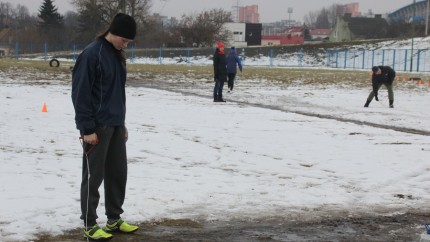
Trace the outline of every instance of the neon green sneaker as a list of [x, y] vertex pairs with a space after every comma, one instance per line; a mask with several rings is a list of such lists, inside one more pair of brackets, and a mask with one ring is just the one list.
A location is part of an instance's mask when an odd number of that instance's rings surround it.
[[130, 233], [135, 232], [138, 228], [138, 226], [131, 225], [124, 221], [120, 218], [115, 222], [111, 224], [107, 223], [106, 226], [106, 231], [109, 232], [117, 232]]
[[102, 229], [100, 228], [98, 224], [97, 224], [92, 227], [92, 228], [88, 230], [84, 230], [84, 238], [87, 238], [92, 240], [103, 241], [111, 239], [113, 237], [112, 234], [107, 233]]

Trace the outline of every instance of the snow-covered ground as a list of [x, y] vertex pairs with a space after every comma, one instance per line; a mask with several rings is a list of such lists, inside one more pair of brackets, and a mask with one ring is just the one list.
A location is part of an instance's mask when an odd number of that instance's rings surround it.
[[[413, 210], [429, 211], [430, 191], [428, 184], [430, 177], [430, 136], [380, 128], [327, 118], [320, 118], [297, 113], [321, 114], [344, 120], [354, 120], [419, 130], [429, 133], [430, 108], [429, 103], [430, 87], [423, 85], [410, 89], [410, 83], [397, 83], [395, 109], [389, 109], [385, 90], [381, 90], [380, 102], [373, 101], [368, 109], [362, 108], [370, 88], [353, 90], [340, 86], [313, 88], [300, 85], [286, 89], [275, 86], [253, 89], [253, 80], [239, 80], [233, 94], [225, 94], [228, 103], [213, 103], [210, 96], [212, 85], [197, 96], [140, 87], [127, 87], [127, 125], [130, 135], [128, 145], [129, 173], [124, 218], [132, 223], [167, 218], [188, 218], [207, 221], [237, 218], [249, 219], [274, 216], [309, 218], [328, 211], [347, 211], [351, 214], [376, 213], [392, 214]], [[28, 85], [23, 81], [0, 77], [0, 96], [4, 97], [0, 105], [0, 161], [0, 241], [29, 241], [41, 233], [58, 234], [81, 226], [79, 199], [82, 161], [80, 144], [74, 122], [74, 113], [70, 96], [71, 86], [56, 84], [56, 80], [46, 81], [51, 84]], [[105, 223], [103, 200], [98, 211], [101, 225]], [[248, 105], [255, 97], [261, 105]], [[49, 112], [41, 112], [44, 101]]]
[[[129, 87], [127, 122], [130, 134], [128, 145], [129, 176], [124, 218], [133, 222], [155, 220], [162, 218], [186, 218], [210, 220], [227, 220], [234, 217], [254, 218], [278, 215], [287, 217], [293, 214], [305, 213], [309, 209], [321, 209], [347, 210], [353, 213], [380, 211], [394, 213], [416, 208], [426, 210], [430, 197], [429, 174], [430, 137], [338, 121], [305, 116], [282, 111], [250, 106], [243, 103], [213, 103], [211, 99], [152, 89]], [[0, 155], [2, 162], [0, 177], [1, 204], [0, 209], [0, 241], [30, 240], [37, 233], [46, 232], [54, 234], [81, 226], [79, 202], [79, 189], [81, 178], [81, 149], [74, 123], [74, 113], [70, 98], [70, 86], [54, 85], [41, 85], [31, 86], [2, 78], [0, 93], [4, 100], [0, 104], [2, 120], [0, 126]], [[382, 120], [400, 125], [410, 124], [419, 129], [429, 130], [428, 92], [414, 91], [395, 93], [400, 100], [394, 109], [390, 109], [384, 100], [384, 105], [375, 103], [368, 109], [361, 107], [368, 90], [346, 92], [343, 88], [330, 87], [329, 94], [303, 92], [304, 99], [323, 105], [334, 115], [346, 115], [350, 118], [378, 123]], [[239, 85], [237, 91], [226, 98], [240, 100], [241, 92]], [[100, 224], [105, 222], [103, 205], [99, 208]], [[48, 113], [41, 112], [43, 101], [47, 103]], [[315, 105], [309, 105], [309, 111], [316, 112]], [[292, 90], [300, 97], [303, 90]], [[258, 90], [259, 94], [264, 95], [264, 90]]]

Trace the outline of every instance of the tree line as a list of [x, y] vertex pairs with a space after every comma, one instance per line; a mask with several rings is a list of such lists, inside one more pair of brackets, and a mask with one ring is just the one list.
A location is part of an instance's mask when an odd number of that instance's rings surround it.
[[138, 26], [138, 31], [134, 44], [139, 47], [203, 47], [212, 46], [218, 41], [226, 41], [229, 33], [222, 28], [223, 24], [232, 21], [231, 13], [221, 9], [210, 9], [197, 14], [184, 15], [176, 22], [150, 13], [151, 0], [73, 0], [72, 3], [77, 11], [67, 11], [63, 16], [59, 13], [54, 0], [43, 0], [36, 14], [31, 15], [27, 7], [19, 4], [15, 6], [8, 2], [0, 2], [0, 30], [9, 29], [9, 35], [1, 40], [0, 44], [13, 46], [17, 43], [44, 43], [58, 50], [69, 50], [72, 44], [77, 44], [81, 47], [92, 41], [97, 35], [105, 31], [114, 15], [119, 12], [124, 12], [134, 17]]
[[[231, 13], [222, 9], [209, 9], [196, 14], [183, 15], [178, 19], [164, 17], [150, 12], [151, 0], [71, 0], [76, 11], [68, 11], [63, 15], [59, 14], [54, 0], [43, 0], [36, 13], [31, 15], [27, 7], [19, 4], [15, 6], [8, 2], [0, 1], [0, 30], [10, 29], [8, 36], [0, 36], [0, 48], [6, 44], [13, 48], [16, 43], [31, 43], [35, 45], [48, 44], [51, 50], [70, 50], [72, 44], [77, 44], [79, 49], [90, 42], [99, 34], [106, 30], [113, 16], [119, 12], [124, 12], [134, 17], [138, 25], [138, 32], [134, 42], [137, 47], [209, 47], [220, 41], [226, 41], [231, 33], [223, 28], [224, 23], [233, 21]], [[314, 28], [332, 28], [336, 22], [336, 4], [318, 11], [309, 12], [304, 19], [305, 29]], [[401, 25], [391, 27], [392, 33], [389, 37], [410, 36], [410, 23], [405, 23]], [[423, 26], [417, 26], [415, 31], [418, 33], [422, 32]]]

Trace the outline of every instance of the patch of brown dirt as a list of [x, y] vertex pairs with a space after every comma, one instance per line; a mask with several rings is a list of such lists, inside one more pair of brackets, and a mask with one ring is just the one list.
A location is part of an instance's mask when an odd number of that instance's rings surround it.
[[[228, 241], [232, 242], [237, 241], [309, 241], [419, 241], [421, 234], [425, 233], [424, 224], [429, 223], [429, 214], [407, 213], [391, 216], [372, 216], [337, 218], [328, 218], [305, 222], [289, 221], [282, 218], [266, 218], [261, 220], [243, 221], [228, 221], [198, 222], [186, 219], [176, 220], [167, 219], [159, 222], [149, 222], [140, 224], [140, 228], [135, 234], [114, 234], [114, 238], [109, 241], [116, 242], [124, 241], [128, 242], [149, 241], [159, 242], [176, 241], [180, 242], [191, 241]], [[71, 241], [84, 241], [81, 229], [76, 229], [59, 236], [40, 235], [36, 242]]]

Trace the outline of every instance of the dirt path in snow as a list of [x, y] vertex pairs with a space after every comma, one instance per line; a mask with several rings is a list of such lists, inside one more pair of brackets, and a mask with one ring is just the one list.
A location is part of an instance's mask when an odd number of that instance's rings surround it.
[[[285, 112], [293, 113], [301, 115], [344, 122], [353, 123], [359, 125], [364, 125], [383, 129], [387, 129], [405, 133], [415, 134], [419, 135], [430, 136], [430, 131], [390, 125], [381, 124], [370, 122], [340, 117], [332, 115], [300, 111], [289, 108], [283, 103], [276, 105], [271, 105], [248, 101], [243, 101], [227, 100], [230, 102], [237, 103], [243, 105], [263, 108]], [[211, 88], [206, 83], [198, 82], [180, 82], [178, 83], [166, 82], [159, 80], [146, 80], [143, 82], [131, 79], [129, 82], [130, 86], [151, 88], [156, 89], [180, 93], [184, 95], [191, 95], [210, 99], [211, 101], [212, 97], [201, 93], [210, 92]]]
[[[273, 241], [376, 241], [420, 241], [421, 235], [425, 233], [424, 224], [429, 222], [429, 214], [409, 213], [390, 216], [385, 216], [339, 217], [337, 213], [323, 218], [304, 222], [300, 222], [283, 218], [270, 218], [262, 220], [246, 221], [212, 222], [199, 222], [188, 220], [166, 220], [154, 223], [142, 223], [139, 230], [132, 235], [114, 234], [114, 238], [110, 240], [115, 242], [130, 241], [128, 242], [149, 241], [159, 242], [176, 241], [180, 242], [199, 241], [205, 242], [214, 241], [244, 242]], [[84, 241], [81, 229], [76, 229], [59, 236], [44, 236], [35, 241], [39, 242], [70, 241]]]

